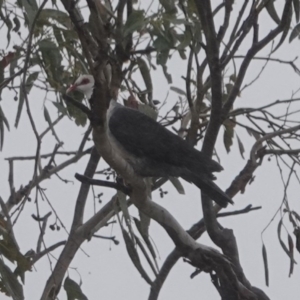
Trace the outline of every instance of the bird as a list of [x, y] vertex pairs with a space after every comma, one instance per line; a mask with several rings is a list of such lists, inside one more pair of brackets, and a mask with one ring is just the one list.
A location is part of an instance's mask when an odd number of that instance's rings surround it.
[[[221, 165], [200, 151], [196, 149], [180, 137], [167, 129], [153, 119], [135, 109], [121, 105], [116, 100], [111, 99], [107, 113], [108, 135], [111, 140], [112, 145], [122, 154], [124, 159], [131, 165], [136, 174], [142, 177], [180, 177], [186, 181], [195, 185], [205, 194], [211, 199], [215, 201], [220, 207], [226, 207], [228, 203], [233, 204], [233, 200], [212, 181], [216, 179], [213, 173], [222, 171], [223, 169]], [[84, 94], [88, 100], [92, 97], [95, 82], [92, 75], [82, 75], [69, 87], [66, 92], [78, 91]]]

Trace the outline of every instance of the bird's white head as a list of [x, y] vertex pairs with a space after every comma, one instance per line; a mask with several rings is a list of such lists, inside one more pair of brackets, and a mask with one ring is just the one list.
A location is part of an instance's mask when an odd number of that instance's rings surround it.
[[66, 92], [67, 93], [69, 93], [73, 91], [78, 91], [82, 93], [86, 96], [87, 100], [88, 98], [89, 100], [92, 95], [94, 87], [94, 79], [92, 75], [81, 75], [75, 82], [75, 83], [68, 88]]

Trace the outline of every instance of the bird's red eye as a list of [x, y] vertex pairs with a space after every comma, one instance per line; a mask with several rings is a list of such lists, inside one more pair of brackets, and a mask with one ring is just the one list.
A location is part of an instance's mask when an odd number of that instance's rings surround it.
[[90, 80], [88, 78], [84, 78], [81, 82], [80, 85], [84, 85], [90, 83]]

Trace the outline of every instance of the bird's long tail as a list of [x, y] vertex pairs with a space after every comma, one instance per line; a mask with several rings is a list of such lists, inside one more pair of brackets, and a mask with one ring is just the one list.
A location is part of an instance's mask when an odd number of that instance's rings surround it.
[[184, 176], [183, 179], [184, 179], [195, 184], [204, 193], [222, 207], [227, 207], [228, 203], [234, 204], [234, 203], [230, 197], [224, 192], [210, 179], [201, 175], [189, 174], [188, 176]]

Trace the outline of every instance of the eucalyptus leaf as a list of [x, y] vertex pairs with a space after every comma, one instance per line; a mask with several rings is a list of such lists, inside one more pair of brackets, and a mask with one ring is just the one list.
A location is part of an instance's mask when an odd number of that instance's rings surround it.
[[139, 68], [140, 71], [144, 81], [145, 85], [147, 89], [148, 95], [149, 100], [151, 101], [152, 99], [152, 95], [153, 89], [152, 80], [149, 67], [148, 66], [146, 62], [142, 58], [138, 58], [137, 61]]
[[184, 188], [180, 181], [177, 177], [169, 177], [170, 182], [171, 182], [178, 192], [179, 194], [183, 194], [184, 196], [185, 192]]
[[144, 10], [133, 10], [126, 22], [123, 29], [123, 33], [124, 37], [125, 37], [135, 31], [137, 31], [141, 30], [146, 23]]
[[22, 5], [25, 10], [27, 17], [27, 19], [29, 26], [30, 29], [35, 18], [36, 14], [38, 10], [38, 8], [36, 0], [21, 0]]
[[88, 299], [82, 291], [80, 285], [75, 282], [75, 281], [68, 277], [67, 276], [64, 282], [64, 288], [67, 294], [68, 300], [76, 300], [74, 299], [83, 300], [88, 300]]
[[4, 137], [4, 123], [5, 125], [8, 130], [10, 129], [8, 121], [4, 114], [3, 110], [2, 109], [0, 105], [0, 149], [1, 151], [3, 147]]
[[21, 86], [19, 94], [19, 100], [17, 113], [15, 122], [15, 126], [17, 129], [20, 120], [21, 114], [22, 111], [25, 98], [24, 93], [24, 89], [27, 95], [30, 93], [30, 92], [34, 82], [37, 79], [39, 72], [33, 72], [28, 76], [26, 80], [25, 86], [23, 89], [22, 86]]
[[43, 9], [40, 14], [39, 16], [39, 20], [46, 20], [48, 21], [52, 19], [64, 27], [71, 30], [72, 26], [69, 15], [66, 13], [62, 11], [54, 9]]
[[292, 30], [292, 31], [289, 38], [289, 42], [291, 43], [296, 37], [300, 37], [300, 23], [298, 23]]
[[24, 299], [23, 288], [21, 284], [19, 282], [16, 275], [11, 271], [9, 267], [5, 265], [2, 259], [0, 257], [0, 282], [5, 288], [5, 289], [14, 300], [22, 300]]
[[268, 13], [273, 20], [278, 24], [280, 23], [280, 19], [276, 11], [275, 6], [274, 4], [275, 0], [269, 0], [268, 2], [267, 0], [266, 8]]
[[299, 22], [300, 14], [300, 1], [298, 0], [293, 0], [293, 3], [295, 15], [296, 22]]

